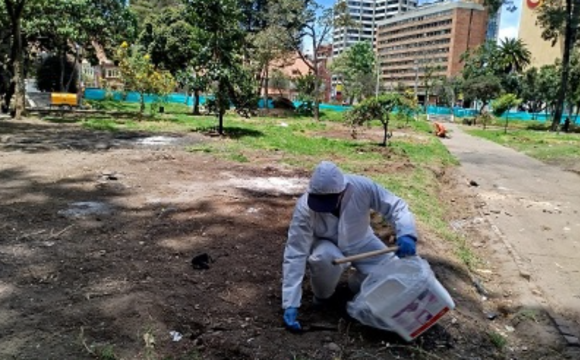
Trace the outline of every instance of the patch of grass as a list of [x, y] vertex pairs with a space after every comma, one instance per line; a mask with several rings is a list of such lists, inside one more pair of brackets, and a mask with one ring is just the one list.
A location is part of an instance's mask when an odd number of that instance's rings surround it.
[[187, 151], [194, 153], [199, 152], [207, 153], [211, 153], [215, 150], [214, 149], [212, 146], [208, 145], [197, 145], [195, 146], [187, 147]]
[[519, 320], [522, 321], [528, 321], [537, 322], [538, 315], [539, 315], [537, 310], [524, 308], [522, 309], [521, 309], [516, 313], [514, 317]]
[[467, 130], [468, 133], [497, 143], [504, 146], [510, 147], [540, 160], [547, 161], [565, 159], [580, 159], [580, 134], [570, 134], [547, 132], [543, 132], [528, 130], [511, 130], [506, 134], [501, 130], [478, 130]]
[[249, 160], [244, 154], [238, 153], [233, 153], [228, 156], [228, 160], [229, 159], [233, 161], [241, 163], [245, 163], [249, 162]]
[[83, 122], [82, 126], [87, 129], [101, 131], [106, 131], [115, 132], [119, 131], [119, 126], [114, 120], [104, 119], [94, 120], [96, 119], [90, 119]]
[[[137, 113], [140, 109], [140, 104], [137, 102], [132, 102], [109, 100], [84, 100], [85, 103], [89, 105], [93, 109], [107, 111], [133, 112]], [[145, 113], [151, 113], [153, 108], [153, 113], [158, 113], [159, 106], [163, 106], [166, 113], [171, 112], [187, 113], [192, 112], [192, 108], [184, 104], [171, 103], [161, 104], [155, 104], [152, 109], [152, 103], [145, 103]]]
[[502, 350], [507, 346], [507, 339], [502, 335], [494, 331], [490, 331], [488, 334], [489, 337], [491, 342], [497, 349]]
[[99, 354], [98, 355], [98, 359], [101, 360], [117, 360], [117, 356], [115, 355], [114, 348], [112, 345], [108, 345], [101, 349]]

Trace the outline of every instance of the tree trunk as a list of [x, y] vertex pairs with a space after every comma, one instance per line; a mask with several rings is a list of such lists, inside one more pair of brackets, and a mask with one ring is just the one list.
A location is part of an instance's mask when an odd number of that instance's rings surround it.
[[551, 131], [557, 131], [559, 127], [563, 113], [569, 77], [570, 67], [570, 57], [571, 53], [573, 36], [575, 31], [572, 26], [572, 0], [566, 0], [566, 21], [564, 41], [564, 49], [562, 61], [562, 73], [559, 92], [558, 93], [558, 98], [554, 114], [554, 118], [551, 127]]
[[14, 70], [13, 79], [15, 86], [15, 119], [20, 120], [25, 112], [25, 101], [24, 72], [24, 62], [21, 31], [21, 17], [20, 15], [16, 18], [12, 18], [13, 24], [14, 43], [13, 44], [15, 57], [14, 64]]
[[269, 95], [268, 91], [269, 83], [269, 68], [268, 64], [266, 64], [264, 82], [264, 89], [263, 102], [265, 110], [265, 113], [268, 114], [269, 112], [269, 103], [268, 99]]
[[60, 86], [59, 90], [60, 92], [64, 92], [65, 90], [64, 80], [65, 76], [66, 60], [66, 52], [62, 52], [60, 58], [60, 80], [59, 84]]
[[195, 89], [194, 92], [194, 96], [193, 111], [193, 115], [200, 115], [199, 102], [200, 95], [200, 91], [199, 89]]
[[382, 118], [383, 131], [384, 129], [383, 139], [382, 143], [380, 145], [384, 147], [386, 147], [388, 144], [388, 133], [389, 117], [387, 114], [383, 120]]
[[315, 78], [314, 95], [314, 102], [313, 114], [315, 122], [320, 120], [319, 104], [320, 106], [319, 91], [319, 83], [318, 72], [316, 72], [315, 74], [316, 80]]
[[223, 126], [223, 115], [224, 115], [222, 110], [218, 110], [218, 119], [219, 117], [218, 126], [218, 132], [220, 135], [224, 135]]
[[508, 112], [506, 114], [506, 119], [505, 123], [504, 134], [507, 134], [508, 125], [509, 113], [509, 109]]
[[140, 93], [140, 117], [142, 116], [145, 110], [145, 97], [144, 99], [145, 94], [144, 93]]
[[[78, 66], [79, 57], [78, 50], [77, 50], [75, 54], [75, 57], [73, 70], [71, 73], [65, 89], [67, 93], [68, 92], [70, 91], [70, 87], [74, 78], [75, 78], [79, 71]], [[81, 84], [77, 84], [77, 91], [78, 93], [80, 87], [79, 85]]]

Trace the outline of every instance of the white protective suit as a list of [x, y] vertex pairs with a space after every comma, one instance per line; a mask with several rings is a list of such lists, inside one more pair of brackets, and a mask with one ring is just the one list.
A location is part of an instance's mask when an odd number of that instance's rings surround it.
[[[346, 188], [341, 204], [339, 218], [330, 213], [318, 213], [311, 210], [308, 205], [308, 192], [298, 200], [289, 229], [288, 238], [284, 254], [283, 273], [282, 305], [284, 309], [292, 307], [300, 308], [302, 293], [302, 284], [307, 262], [309, 266], [313, 291], [316, 298], [325, 299], [333, 294], [342, 273], [349, 265], [335, 265], [331, 263], [333, 259], [385, 248], [384, 243], [375, 236], [370, 224], [370, 209], [382, 214], [385, 220], [395, 225], [397, 238], [406, 235], [417, 238], [416, 228], [414, 218], [406, 203], [401, 199], [366, 177], [344, 174], [344, 181]], [[358, 261], [352, 264], [363, 278], [369, 273], [370, 268], [391, 254]]]

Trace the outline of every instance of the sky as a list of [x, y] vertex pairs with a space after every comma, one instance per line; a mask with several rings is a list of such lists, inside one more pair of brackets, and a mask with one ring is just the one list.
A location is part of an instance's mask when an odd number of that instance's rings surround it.
[[[505, 5], [502, 9], [502, 14], [500, 24], [499, 39], [502, 39], [506, 37], [511, 38], [516, 38], [518, 34], [519, 23], [520, 13], [522, 5], [522, 0], [513, 0], [514, 4], [517, 9], [513, 12], [507, 12]], [[328, 7], [333, 5], [335, 1], [333, 0], [319, 0], [319, 4]], [[419, 0], [419, 4], [420, 3], [430, 2], [432, 0]]]

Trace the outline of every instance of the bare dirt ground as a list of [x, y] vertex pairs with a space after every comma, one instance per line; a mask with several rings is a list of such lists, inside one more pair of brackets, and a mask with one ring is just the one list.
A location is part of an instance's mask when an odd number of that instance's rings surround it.
[[[562, 346], [542, 313], [523, 313], [493, 263], [478, 277], [487, 289], [484, 296], [473, 285], [474, 277], [455, 258], [452, 247], [421, 228], [421, 252], [457, 302], [457, 309], [410, 346], [393, 334], [366, 328], [350, 320], [344, 312], [344, 298], [337, 298], [337, 307], [316, 313], [307, 300], [300, 311], [303, 324], [326, 324], [297, 336], [282, 329], [280, 302], [281, 261], [289, 220], [297, 196], [303, 191], [308, 172], [278, 165], [238, 164], [184, 151], [184, 145], [216, 140], [193, 135], [89, 132], [74, 125], [45, 123], [30, 119], [24, 122], [4, 121], [0, 125], [0, 359], [95, 359], [88, 349], [112, 346], [118, 359], [144, 359], [176, 357], [195, 352], [188, 359], [496, 359], [558, 359]], [[464, 192], [452, 173], [441, 172], [441, 196], [453, 209], [448, 218], [468, 240], [485, 245], [479, 250], [484, 258], [502, 245], [482, 231], [472, 194]], [[206, 271], [192, 268], [190, 259], [206, 252], [213, 260]], [[180, 341], [172, 341], [170, 330], [184, 335]], [[307, 285], [304, 299], [312, 298]], [[499, 340], [508, 338], [507, 346]]]

